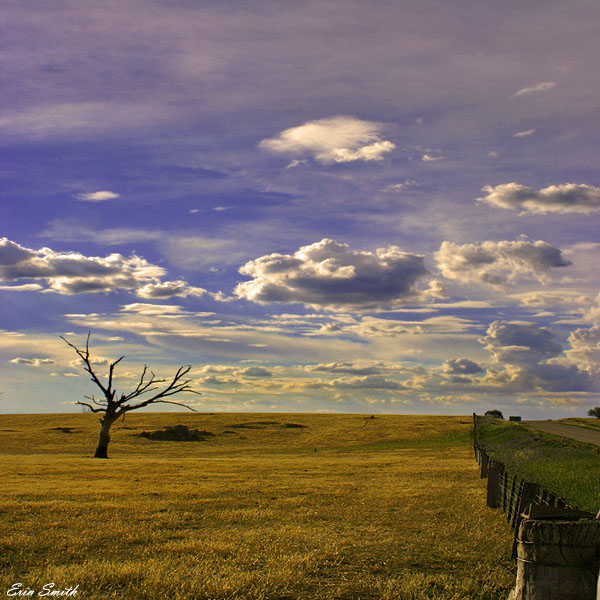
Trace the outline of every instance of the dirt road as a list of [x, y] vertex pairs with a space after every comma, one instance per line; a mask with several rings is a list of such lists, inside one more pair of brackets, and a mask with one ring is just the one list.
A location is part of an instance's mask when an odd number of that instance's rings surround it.
[[600, 431], [597, 431], [576, 426], [568, 425], [551, 421], [524, 421], [525, 424], [550, 434], [558, 435], [580, 441], [600, 446]]

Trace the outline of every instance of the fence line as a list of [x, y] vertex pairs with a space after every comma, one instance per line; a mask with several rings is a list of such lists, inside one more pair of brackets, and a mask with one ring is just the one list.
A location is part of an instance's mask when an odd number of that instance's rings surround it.
[[[478, 432], [478, 417], [474, 412], [473, 417], [473, 438], [475, 458], [480, 468], [480, 475], [482, 479], [487, 478], [487, 505], [492, 508], [499, 508], [506, 516], [508, 522], [513, 529], [518, 532], [523, 513], [531, 504], [541, 506], [578, 512], [582, 515], [587, 514], [572, 505], [565, 499], [533, 482], [529, 481], [522, 477], [513, 469], [488, 455], [486, 449], [480, 444]], [[513, 549], [513, 557], [516, 557], [516, 537]]]

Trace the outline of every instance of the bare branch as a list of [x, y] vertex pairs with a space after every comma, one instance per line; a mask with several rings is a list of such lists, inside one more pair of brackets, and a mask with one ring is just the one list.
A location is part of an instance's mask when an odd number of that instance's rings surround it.
[[121, 360], [123, 360], [124, 356], [122, 356], [114, 362], [110, 364], [109, 368], [108, 389], [108, 390], [112, 390], [113, 373], [116, 366]]
[[105, 412], [106, 408], [97, 408], [88, 403], [80, 401], [77, 401], [76, 404], [81, 405], [88, 408], [92, 413], [101, 413]]
[[89, 345], [90, 333], [88, 333], [85, 353], [62, 336], [58, 336], [66, 343], [75, 350], [75, 351], [85, 363], [85, 367], [84, 368], [91, 376], [92, 381], [99, 387], [107, 398], [110, 399], [110, 385], [107, 389], [99, 379], [93, 370], [92, 366], [89, 359]]
[[107, 403], [106, 400], [98, 400], [93, 396], [83, 396], [87, 399], [90, 400], [95, 404], [98, 406], [105, 407]]
[[128, 394], [122, 394], [120, 399], [116, 404], [120, 406], [124, 404], [128, 401], [143, 394], [159, 388], [153, 387], [149, 387], [158, 383], [162, 383], [166, 381], [166, 379], [156, 379], [154, 374], [151, 370], [151, 375], [149, 380], [145, 381], [147, 370], [147, 365], [145, 365], [141, 375], [140, 380], [135, 390], [134, 390]]
[[[196, 409], [186, 404], [173, 401], [165, 400], [156, 400], [152, 403], [166, 403], [180, 406], [188, 409], [194, 412], [198, 412]], [[145, 402], [137, 405], [126, 406], [121, 409], [120, 414], [124, 414], [127, 412], [141, 408], [143, 408], [149, 404]]]

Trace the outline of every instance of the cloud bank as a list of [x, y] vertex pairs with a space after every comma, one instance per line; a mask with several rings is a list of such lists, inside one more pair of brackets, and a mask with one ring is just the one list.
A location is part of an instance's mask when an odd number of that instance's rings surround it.
[[520, 209], [525, 212], [536, 213], [588, 213], [600, 211], [600, 187], [571, 183], [549, 186], [538, 191], [533, 188], [514, 183], [509, 183], [496, 186], [485, 186], [482, 190], [488, 194], [475, 200], [494, 206], [507, 209]]
[[144, 298], [164, 298], [202, 294], [206, 290], [190, 287], [185, 281], [161, 282], [160, 278], [166, 273], [163, 268], [152, 264], [140, 257], [133, 255], [128, 258], [116, 253], [103, 257], [91, 257], [75, 252], [56, 252], [46, 247], [36, 250], [24, 247], [3, 237], [0, 241], [0, 282], [17, 282], [21, 280], [40, 280], [46, 283], [46, 289], [38, 284], [27, 284], [15, 287], [25, 291], [36, 291], [53, 292], [64, 295], [71, 295], [85, 293], [104, 293], [119, 290], [131, 291]]

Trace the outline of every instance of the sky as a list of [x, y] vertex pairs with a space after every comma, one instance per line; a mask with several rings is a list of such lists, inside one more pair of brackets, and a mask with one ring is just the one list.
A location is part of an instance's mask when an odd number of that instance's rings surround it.
[[190, 363], [193, 387], [203, 395], [178, 398], [201, 411], [469, 414], [494, 409], [532, 419], [583, 416], [600, 402], [600, 150], [599, 3], [595, 0], [476, 0], [320, 0], [307, 2], [247, 0], [3, 1], [0, 224], [0, 413], [79, 412], [78, 400], [98, 392], [62, 336], [81, 347], [90, 331], [91, 356], [100, 375], [119, 357], [117, 389], [134, 389], [144, 364], [164, 378]]

